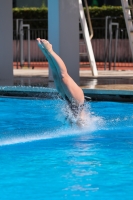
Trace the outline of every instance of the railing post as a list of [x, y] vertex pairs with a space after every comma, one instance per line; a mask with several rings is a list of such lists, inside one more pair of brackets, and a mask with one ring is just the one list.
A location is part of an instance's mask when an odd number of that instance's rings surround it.
[[24, 60], [23, 59], [23, 21], [21, 18], [20, 23], [20, 27], [19, 31], [20, 37], [20, 65], [22, 68]]
[[[24, 51], [23, 40], [24, 38], [23, 39], [24, 34], [24, 30], [22, 29], [27, 28], [28, 34], [28, 67], [30, 67], [30, 25], [28, 24], [23, 24], [23, 19], [17, 19], [16, 22], [16, 27], [17, 39], [19, 34], [20, 36], [20, 66], [22, 67], [24, 63]], [[19, 33], [18, 31], [19, 29]]]
[[[112, 30], [112, 26], [116, 26], [115, 42], [115, 46], [114, 57], [114, 65], [113, 69], [115, 70], [116, 64], [116, 55], [117, 51], [118, 37], [118, 33], [119, 25], [118, 23], [114, 23], [112, 22], [112, 18], [109, 16], [108, 15], [105, 19], [105, 57], [104, 70], [106, 70], [106, 66], [107, 60], [108, 57], [109, 65], [109, 70], [111, 70], [112, 56], [112, 34], [113, 36]], [[109, 29], [109, 46], [107, 45], [108, 33], [108, 27]], [[109, 56], [108, 54], [109, 51]]]

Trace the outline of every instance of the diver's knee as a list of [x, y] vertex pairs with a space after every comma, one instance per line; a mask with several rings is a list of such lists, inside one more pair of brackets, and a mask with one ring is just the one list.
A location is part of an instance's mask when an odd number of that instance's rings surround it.
[[62, 80], [66, 85], [68, 83], [69, 77], [68, 73], [66, 72], [67, 73], [63, 73], [61, 74], [62, 78]]

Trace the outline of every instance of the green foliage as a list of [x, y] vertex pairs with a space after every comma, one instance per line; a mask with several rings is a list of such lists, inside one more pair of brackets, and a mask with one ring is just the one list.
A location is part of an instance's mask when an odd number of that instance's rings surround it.
[[[47, 6], [46, 8], [44, 4], [42, 7], [38, 8], [14, 8], [13, 11], [13, 17], [14, 19], [21, 18], [25, 20], [28, 24], [28, 20], [30, 20], [30, 24], [32, 29], [47, 29], [48, 25], [47, 21], [48, 15], [48, 11]], [[113, 22], [117, 22], [120, 24], [120, 28], [125, 28], [125, 20], [124, 22], [122, 7], [120, 6], [103, 6], [101, 7], [89, 7], [90, 14], [92, 21], [93, 28], [94, 27], [105, 27], [105, 18], [106, 16], [117, 17], [117, 19], [113, 19]], [[14, 21], [14, 30], [15, 28], [15, 19]], [[38, 19], [38, 21], [35, 21], [35, 19]], [[45, 22], [44, 20], [42, 21], [41, 19], [45, 19]], [[97, 18], [96, 20], [93, 18]], [[40, 19], [40, 22], [39, 20]]]
[[[26, 23], [30, 24], [31, 29], [47, 29], [48, 25], [47, 21], [48, 15], [48, 11], [47, 7], [43, 6], [39, 8], [14, 8], [13, 10], [14, 28], [15, 30], [15, 19], [23, 19], [24, 21], [24, 23]], [[35, 19], [38, 19], [36, 22]]]
[[98, 6], [98, 1], [97, 0], [93, 0], [92, 2], [92, 6]]
[[46, 7], [44, 0], [43, 0], [42, 5], [41, 7], [43, 8], [47, 8]]
[[[121, 28], [125, 28], [125, 23], [123, 15], [122, 7], [120, 6], [104, 6], [100, 7], [89, 7], [90, 15], [92, 19], [92, 22], [93, 27], [105, 27], [105, 17], [107, 16], [116, 17], [116, 19], [113, 19], [113, 22], [118, 22]], [[97, 20], [94, 20], [93, 19], [93, 18], [97, 18]], [[99, 19], [104, 19], [102, 20], [98, 20]]]

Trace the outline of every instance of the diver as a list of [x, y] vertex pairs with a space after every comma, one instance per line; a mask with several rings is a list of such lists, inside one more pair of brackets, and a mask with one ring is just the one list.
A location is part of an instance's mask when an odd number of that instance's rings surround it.
[[[70, 76], [67, 71], [67, 69], [62, 59], [56, 54], [52, 48], [52, 46], [47, 40], [43, 39], [37, 38], [38, 45], [40, 49], [45, 56], [49, 63], [50, 68], [51, 68], [55, 85], [57, 90], [63, 99], [67, 102], [70, 109], [73, 115], [76, 120], [76, 124], [80, 126], [82, 126], [85, 118], [84, 101], [85, 99], [84, 94], [82, 90], [74, 81]], [[71, 119], [68, 120], [71, 122]]]

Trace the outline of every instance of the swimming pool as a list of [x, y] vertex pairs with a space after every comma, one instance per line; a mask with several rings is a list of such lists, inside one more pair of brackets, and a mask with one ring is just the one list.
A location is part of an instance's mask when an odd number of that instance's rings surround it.
[[23, 199], [51, 199], [107, 199], [111, 200], [132, 199], [133, 177], [133, 103], [99, 102], [88, 102], [87, 107], [88, 113], [87, 126], [83, 129], [69, 127], [69, 125], [64, 123], [64, 117], [63, 110], [64, 102], [58, 99], [31, 99], [9, 98], [0, 98], [0, 174], [0, 199], [12, 199], [10, 200]]

